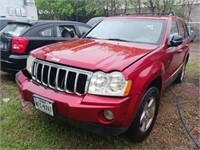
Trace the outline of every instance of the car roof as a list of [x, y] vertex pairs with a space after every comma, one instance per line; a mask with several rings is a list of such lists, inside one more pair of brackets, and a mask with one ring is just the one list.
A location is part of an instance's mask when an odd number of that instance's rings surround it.
[[61, 23], [66, 24], [77, 24], [89, 27], [92, 27], [84, 23], [80, 22], [72, 21], [58, 20], [23, 20], [25, 21], [19, 20], [12, 20], [7, 23], [9, 24], [17, 23], [20, 24], [27, 24], [31, 26], [35, 25], [39, 25], [52, 24], [52, 23], [57, 24], [57, 23], [59, 24], [63, 24]]
[[59, 20], [39, 20], [38, 19], [37, 24], [43, 24], [56, 23], [54, 24], [59, 23], [64, 23], [68, 24], [66, 23], [73, 24], [80, 24], [86, 26], [84, 25], [88, 26], [90, 25], [85, 24], [85, 23], [73, 21]]
[[29, 23], [28, 24], [31, 22], [35, 22], [37, 20], [25, 18], [21, 18], [7, 17], [0, 17], [0, 23], [1, 21], [0, 26], [0, 30], [2, 30], [7, 24], [12, 23], [17, 23], [15, 22], [21, 23], [25, 23], [23, 24], [27, 23], [25, 24]]

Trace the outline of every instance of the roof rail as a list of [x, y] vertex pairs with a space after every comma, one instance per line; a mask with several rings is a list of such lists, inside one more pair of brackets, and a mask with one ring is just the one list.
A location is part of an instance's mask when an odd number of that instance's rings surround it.
[[174, 16], [183, 17], [183, 15], [177, 14], [176, 14], [172, 11], [168, 12], [170, 13], [132, 13], [122, 14], [119, 16], [124, 16], [137, 15], [142, 15], [155, 16]]

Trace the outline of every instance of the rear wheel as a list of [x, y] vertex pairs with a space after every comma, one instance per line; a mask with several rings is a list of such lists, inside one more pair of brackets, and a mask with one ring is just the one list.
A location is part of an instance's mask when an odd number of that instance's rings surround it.
[[136, 142], [140, 142], [146, 139], [150, 133], [152, 129], [156, 119], [158, 113], [160, 96], [159, 93], [158, 89], [155, 87], [150, 87], [146, 92], [144, 98], [143, 96], [142, 104], [140, 107], [138, 112], [128, 131], [128, 135], [130, 139]]
[[179, 76], [175, 79], [174, 83], [179, 84], [177, 83], [181, 83], [185, 80], [184, 79], [185, 74], [186, 64], [184, 64], [181, 69], [181, 72], [177, 75]]

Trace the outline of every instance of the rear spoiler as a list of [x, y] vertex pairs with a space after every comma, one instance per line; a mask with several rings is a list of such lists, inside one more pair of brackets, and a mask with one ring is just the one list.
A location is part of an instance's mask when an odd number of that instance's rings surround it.
[[9, 24], [20, 24], [27, 25], [31, 26], [37, 22], [38, 21], [33, 21], [33, 20], [25, 22], [26, 21], [22, 21], [18, 20], [20, 21], [14, 20], [12, 20], [7, 23]]

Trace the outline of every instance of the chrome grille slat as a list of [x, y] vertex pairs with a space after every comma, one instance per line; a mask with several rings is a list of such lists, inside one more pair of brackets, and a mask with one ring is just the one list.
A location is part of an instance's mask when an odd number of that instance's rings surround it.
[[58, 76], [60, 69], [58, 67], [57, 70], [55, 80], [55, 89], [58, 89]]
[[88, 90], [89, 86], [90, 78], [87, 78], [86, 85], [85, 84], [85, 89], [84, 93], [86, 93]]
[[[79, 73], [77, 73], [75, 78], [74, 91], [77, 91], [77, 81], [78, 81]], [[77, 92], [75, 93], [79, 94]]]
[[67, 83], [68, 71], [66, 71], [66, 73], [64, 83], [64, 91], [67, 91]]
[[38, 83], [55, 90], [68, 93], [74, 93], [80, 96], [86, 94], [88, 89], [90, 79], [92, 75], [92, 72], [74, 68], [64, 66], [47, 62], [35, 59], [34, 62], [32, 74], [32, 79]]
[[50, 76], [51, 66], [49, 66], [48, 76], [47, 74], [48, 77], [47, 78], [47, 85], [49, 88], [50, 84]]
[[35, 73], [35, 78], [37, 81], [37, 74], [36, 73], [38, 68], [38, 64], [36, 62], [34, 71]]
[[42, 65], [41, 74], [41, 83], [45, 85], [43, 81], [44, 68], [44, 65]]

